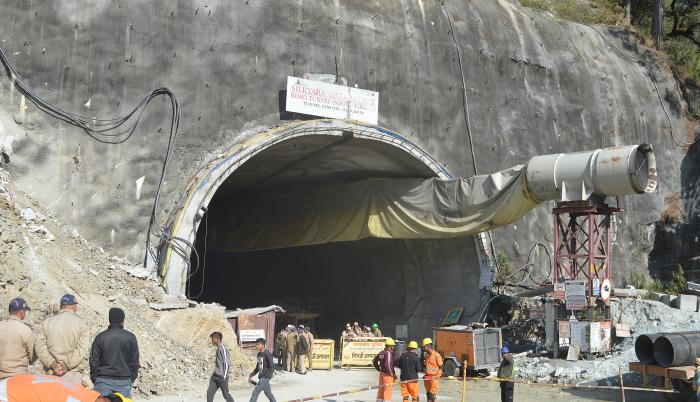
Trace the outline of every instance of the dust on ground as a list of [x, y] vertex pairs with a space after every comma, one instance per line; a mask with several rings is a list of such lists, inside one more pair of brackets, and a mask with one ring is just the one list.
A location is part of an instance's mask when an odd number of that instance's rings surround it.
[[[133, 267], [126, 260], [107, 255], [98, 247], [81, 238], [77, 232], [53, 219], [50, 213], [40, 207], [25, 195], [13, 187], [8, 173], [0, 168], [0, 280], [0, 307], [5, 306], [12, 298], [22, 296], [33, 309], [29, 316], [30, 323], [35, 326], [58, 309], [58, 301], [64, 293], [73, 293], [79, 301], [78, 314], [88, 322], [93, 337], [108, 326], [107, 311], [114, 306], [124, 309], [126, 313], [125, 328], [135, 333], [139, 343], [141, 355], [141, 370], [135, 385], [135, 395], [141, 398], [189, 390], [195, 383], [206, 381], [213, 365], [213, 351], [209, 345], [209, 331], [219, 330], [225, 334], [225, 343], [229, 343], [231, 349], [232, 369], [235, 374], [248, 370], [253, 364], [253, 357], [235, 350], [235, 337], [223, 314], [223, 307], [215, 305], [201, 305], [185, 300], [170, 300], [156, 280], [136, 278], [124, 271]], [[41, 370], [40, 364], [35, 364], [31, 369], [35, 372]], [[170, 305], [178, 305], [179, 310], [167, 311]]]
[[[329, 371], [315, 370], [305, 375], [277, 372], [272, 382], [272, 390], [278, 402], [287, 401], [375, 385], [378, 381], [377, 373], [372, 369], [336, 369]], [[593, 401], [619, 401], [621, 397], [619, 390], [560, 389], [549, 386], [517, 384], [515, 388], [515, 401], [522, 402], [560, 401], [564, 402]], [[466, 401], [500, 401], [500, 389], [498, 383], [469, 381], [467, 385]], [[207, 383], [198, 384], [199, 392], [188, 392], [158, 397], [153, 400], [159, 402], [206, 402]], [[438, 399], [442, 401], [461, 401], [462, 382], [455, 380], [442, 382]], [[316, 400], [333, 402], [372, 401], [376, 401], [376, 391], [372, 390], [353, 394], [325, 398]], [[661, 394], [648, 392], [635, 392], [625, 391], [626, 399], [630, 401], [657, 401], [665, 399]], [[237, 385], [231, 384], [231, 393], [236, 401], [248, 401], [253, 389], [253, 385]], [[392, 401], [402, 401], [398, 386], [394, 386]], [[420, 383], [420, 398], [425, 399], [425, 388]], [[214, 400], [219, 402], [224, 400], [219, 391]], [[259, 401], [266, 401], [265, 396], [261, 394]]]

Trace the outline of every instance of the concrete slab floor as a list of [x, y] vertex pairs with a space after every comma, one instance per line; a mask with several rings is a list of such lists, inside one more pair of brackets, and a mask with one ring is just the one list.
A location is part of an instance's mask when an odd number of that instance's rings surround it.
[[[273, 381], [272, 390], [278, 402], [352, 389], [358, 387], [377, 384], [377, 373], [372, 369], [336, 369], [332, 371], [315, 370], [304, 376], [295, 374], [277, 372]], [[539, 402], [546, 400], [567, 402], [590, 401], [620, 401], [620, 392], [616, 390], [561, 389], [543, 386], [518, 384], [516, 387], [515, 400], [519, 402]], [[467, 385], [467, 401], [500, 401], [500, 391], [497, 383], [469, 381]], [[154, 402], [205, 402], [207, 384], [200, 384], [200, 392], [188, 392], [178, 395], [159, 396], [148, 400]], [[458, 381], [446, 381], [441, 387], [439, 399], [446, 401], [460, 401], [462, 384]], [[376, 391], [366, 391], [364, 392], [318, 400], [331, 402], [370, 401], [376, 401]], [[625, 392], [626, 399], [637, 401], [658, 401], [664, 398], [661, 394], [648, 392]], [[236, 401], [249, 401], [253, 386], [234, 385], [232, 381], [231, 386], [232, 395]], [[401, 401], [400, 390], [395, 386], [392, 401]], [[219, 391], [214, 400], [219, 402], [224, 400]], [[424, 388], [420, 385], [421, 399], [425, 399]], [[258, 401], [268, 401], [262, 393]]]

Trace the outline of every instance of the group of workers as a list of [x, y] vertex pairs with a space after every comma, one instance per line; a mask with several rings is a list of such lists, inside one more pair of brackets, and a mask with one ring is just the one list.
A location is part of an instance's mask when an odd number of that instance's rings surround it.
[[[377, 393], [377, 402], [392, 401], [392, 387], [397, 379], [394, 367], [400, 368], [400, 387], [403, 401], [410, 401], [414, 402], [419, 400], [419, 387], [418, 383], [419, 373], [423, 372], [423, 379], [427, 401], [432, 402], [436, 401], [439, 390], [439, 382], [442, 375], [443, 358], [434, 348], [432, 339], [426, 338], [422, 340], [423, 356], [423, 363], [418, 354], [418, 345], [416, 341], [410, 341], [407, 346], [407, 350], [397, 360], [394, 354], [395, 348], [395, 341], [388, 337], [385, 341], [385, 349], [378, 353], [373, 360], [373, 365], [379, 373], [379, 385]], [[514, 367], [513, 358], [508, 348], [504, 346], [501, 350], [502, 360], [498, 370], [497, 377], [500, 381], [501, 395], [501, 402], [512, 402], [514, 391]]]
[[373, 337], [383, 337], [382, 333], [377, 323], [372, 323], [371, 328], [367, 326], [361, 326], [358, 322], [354, 322], [353, 325], [347, 323], [345, 328], [341, 334], [341, 338]]
[[296, 372], [303, 375], [307, 374], [307, 361], [308, 363], [308, 371], [312, 370], [311, 364], [314, 341], [314, 337], [311, 331], [310, 327], [301, 325], [297, 326], [289, 325], [278, 333], [276, 340], [276, 351], [278, 358], [279, 365], [289, 372]]
[[421, 364], [418, 352], [418, 344], [414, 341], [410, 341], [407, 346], [407, 350], [397, 360], [394, 354], [395, 348], [395, 341], [389, 337], [385, 341], [385, 349], [378, 353], [373, 360], [373, 365], [379, 372], [379, 387], [377, 393], [377, 401], [392, 401], [392, 386], [397, 378], [395, 368], [397, 363], [401, 371], [400, 386], [403, 401], [419, 401], [419, 391], [418, 382], [419, 374], [422, 370], [427, 400], [431, 402], [436, 400], [439, 389], [439, 379], [442, 374], [443, 359], [439, 353], [434, 349], [432, 340], [428, 338], [423, 339], [422, 345], [423, 351], [423, 363]]
[[[95, 337], [91, 346], [90, 341], [90, 330], [86, 322], [77, 313], [78, 303], [74, 295], [66, 294], [60, 300], [60, 310], [54, 315], [44, 320], [35, 332], [28, 322], [28, 315], [31, 309], [23, 298], [16, 298], [10, 301], [7, 316], [0, 321], [0, 402], [11, 401], [29, 402], [51, 400], [86, 401], [106, 401], [119, 402], [130, 401], [132, 384], [138, 376], [139, 364], [139, 349], [135, 335], [124, 329], [125, 313], [121, 308], [109, 309], [109, 327]], [[28, 367], [38, 359], [43, 367], [43, 374], [31, 374]]]

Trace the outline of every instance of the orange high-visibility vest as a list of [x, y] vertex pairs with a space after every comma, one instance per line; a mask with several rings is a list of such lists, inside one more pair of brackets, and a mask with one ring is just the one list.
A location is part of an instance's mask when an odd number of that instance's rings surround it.
[[443, 359], [437, 351], [433, 351], [427, 355], [425, 361], [425, 367], [424, 371], [425, 375], [436, 377], [440, 377], [442, 373], [441, 369], [443, 365]]
[[89, 390], [81, 385], [67, 382], [56, 376], [50, 375], [40, 375], [26, 374], [8, 378], [0, 382], [0, 402], [39, 402], [48, 401], [95, 402], [100, 396], [99, 392]]

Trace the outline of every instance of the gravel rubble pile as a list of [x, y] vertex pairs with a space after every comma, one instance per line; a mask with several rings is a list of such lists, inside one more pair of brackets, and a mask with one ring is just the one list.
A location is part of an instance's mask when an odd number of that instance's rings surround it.
[[[173, 302], [152, 275], [137, 279], [128, 273], [134, 267], [126, 259], [107, 255], [102, 249], [81, 238], [77, 231], [60, 223], [25, 195], [13, 188], [9, 174], [0, 167], [0, 284], [0, 306], [5, 306], [12, 298], [22, 296], [32, 308], [28, 321], [35, 327], [45, 318], [57, 312], [60, 296], [68, 292], [77, 296], [79, 303], [78, 314], [88, 322], [93, 337], [107, 327], [107, 310], [115, 305], [126, 311], [125, 327], [136, 334], [141, 352], [141, 366], [140, 375], [135, 384], [135, 394], [144, 397], [182, 392], [206, 381], [213, 367], [213, 350], [208, 347], [208, 334], [197, 334], [199, 339], [187, 343], [171, 337], [163, 322], [172, 324], [173, 320], [167, 321], [170, 311], [152, 309], [149, 304], [161, 305]], [[229, 339], [234, 381], [243, 382], [242, 377], [254, 363], [253, 357], [237, 350], [234, 339]], [[216, 317], [224, 325], [223, 307], [215, 305], [203, 305], [184, 299], [178, 301], [178, 308], [184, 308], [195, 316]], [[35, 364], [32, 369], [37, 372], [42, 368]], [[183, 321], [181, 326], [190, 325]]]
[[[589, 361], [570, 362], [559, 359], [555, 360], [544, 357], [516, 357], [517, 377], [521, 380], [544, 383], [552, 383], [569, 384], [587, 382], [594, 382], [611, 385], [617, 384], [619, 380], [619, 371], [621, 367], [626, 374], [630, 362], [637, 360], [634, 349], [634, 343], [637, 336], [652, 333], [696, 330], [700, 330], [700, 313], [681, 311], [656, 301], [627, 298], [611, 299], [611, 311], [613, 322], [629, 324], [632, 332], [632, 337], [621, 340], [614, 340], [612, 354]], [[627, 373], [624, 377], [638, 384], [640, 377], [635, 373]]]

